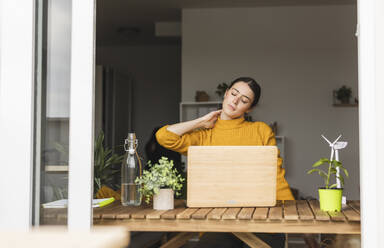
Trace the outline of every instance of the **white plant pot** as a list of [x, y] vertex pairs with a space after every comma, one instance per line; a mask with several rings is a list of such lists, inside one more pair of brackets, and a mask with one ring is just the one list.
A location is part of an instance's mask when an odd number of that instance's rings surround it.
[[156, 210], [165, 210], [174, 209], [174, 191], [171, 189], [160, 189], [158, 194], [154, 195], [153, 200], [153, 208]]

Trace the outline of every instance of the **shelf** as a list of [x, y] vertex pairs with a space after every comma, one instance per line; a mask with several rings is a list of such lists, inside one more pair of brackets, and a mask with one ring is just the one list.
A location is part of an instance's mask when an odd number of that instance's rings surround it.
[[333, 104], [334, 107], [356, 107], [359, 105], [357, 103], [351, 104], [344, 104], [338, 103], [340, 104]]
[[46, 117], [46, 120], [49, 121], [69, 121], [69, 117]]
[[68, 172], [69, 166], [67, 165], [46, 165], [45, 168], [45, 172]]
[[222, 101], [207, 101], [203, 102], [180, 102], [180, 105], [217, 105], [222, 104]]
[[190, 101], [192, 102], [180, 102], [179, 109], [180, 122], [187, 121], [200, 117], [212, 111], [217, 110], [221, 108], [222, 102], [220, 101], [212, 101], [198, 102], [194, 102]]

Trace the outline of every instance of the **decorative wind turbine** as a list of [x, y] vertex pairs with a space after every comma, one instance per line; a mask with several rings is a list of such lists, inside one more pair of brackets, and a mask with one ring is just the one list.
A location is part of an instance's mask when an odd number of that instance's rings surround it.
[[[328, 143], [331, 148], [331, 152], [330, 161], [334, 160], [333, 159], [334, 154], [335, 156], [335, 160], [338, 161], [339, 161], [339, 155], [338, 150], [340, 150], [346, 147], [348, 143], [349, 142], [342, 141], [338, 141], [341, 137], [343, 135], [339, 135], [337, 139], [332, 143], [323, 135], [321, 135]], [[336, 178], [337, 188], [341, 188], [341, 183], [339, 177], [340, 173], [340, 169], [341, 168], [337, 167], [337, 174], [336, 172], [337, 177]], [[344, 195], [342, 201], [344, 205], [346, 203], [346, 199]]]

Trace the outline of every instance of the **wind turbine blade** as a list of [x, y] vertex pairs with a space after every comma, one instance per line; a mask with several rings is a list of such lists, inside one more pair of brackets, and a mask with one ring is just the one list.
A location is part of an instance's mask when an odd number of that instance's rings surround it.
[[339, 141], [335, 143], [337, 144], [334, 145], [334, 149], [338, 150], [341, 149], [345, 148], [347, 146], [348, 142], [343, 141]]
[[342, 135], [339, 135], [337, 139], [334, 141], [332, 145], [333, 145], [340, 139]]
[[329, 144], [329, 145], [333, 144], [323, 135], [321, 135], [323, 139], [325, 139]]

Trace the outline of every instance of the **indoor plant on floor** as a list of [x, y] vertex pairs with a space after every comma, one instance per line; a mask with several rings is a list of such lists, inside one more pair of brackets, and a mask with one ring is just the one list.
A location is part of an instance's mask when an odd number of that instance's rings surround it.
[[119, 165], [123, 162], [124, 155], [120, 155], [116, 154], [113, 150], [104, 145], [104, 133], [101, 129], [95, 141], [94, 146], [94, 193], [97, 198], [101, 198], [114, 197], [115, 199], [119, 199], [119, 193], [116, 193], [113, 189], [119, 188], [119, 185], [114, 183], [114, 175], [121, 170], [112, 168], [115, 165]]
[[146, 203], [150, 202], [152, 195], [153, 197], [153, 208], [157, 210], [166, 210], [174, 208], [174, 194], [178, 195], [182, 187], [182, 183], [185, 179], [181, 177], [181, 176], [173, 166], [173, 161], [165, 157], [163, 157], [157, 162], [159, 163], [152, 164], [151, 161], [148, 162], [149, 170], [144, 170], [142, 176], [137, 178], [135, 182], [142, 185], [140, 192], [145, 199]]
[[[120, 165], [123, 160], [124, 155], [119, 155], [113, 152], [113, 150], [104, 145], [104, 133], [101, 129], [98, 135], [94, 142], [94, 195], [98, 198], [106, 198], [113, 197], [117, 200], [121, 199], [120, 198], [120, 192], [113, 190], [119, 188], [119, 185], [114, 183], [114, 175], [121, 170], [112, 168], [115, 165]], [[56, 150], [60, 152], [66, 158], [68, 158], [68, 146], [63, 145], [59, 143], [54, 144]]]
[[[310, 170], [306, 173], [310, 174], [316, 172], [323, 178], [325, 183], [325, 187], [318, 188], [320, 205], [320, 209], [324, 211], [340, 211], [341, 209], [342, 196], [343, 188], [338, 188], [337, 187], [337, 183], [331, 184], [331, 177], [335, 177], [334, 178], [336, 182], [336, 178], [340, 179], [341, 187], [343, 187], [344, 183], [344, 178], [341, 173], [337, 174], [337, 168], [344, 173], [345, 177], [349, 177], [348, 171], [342, 166], [342, 163], [336, 160], [330, 160], [326, 158], [322, 158], [316, 162], [312, 165], [313, 169]], [[319, 168], [322, 164], [328, 165], [327, 172]]]

